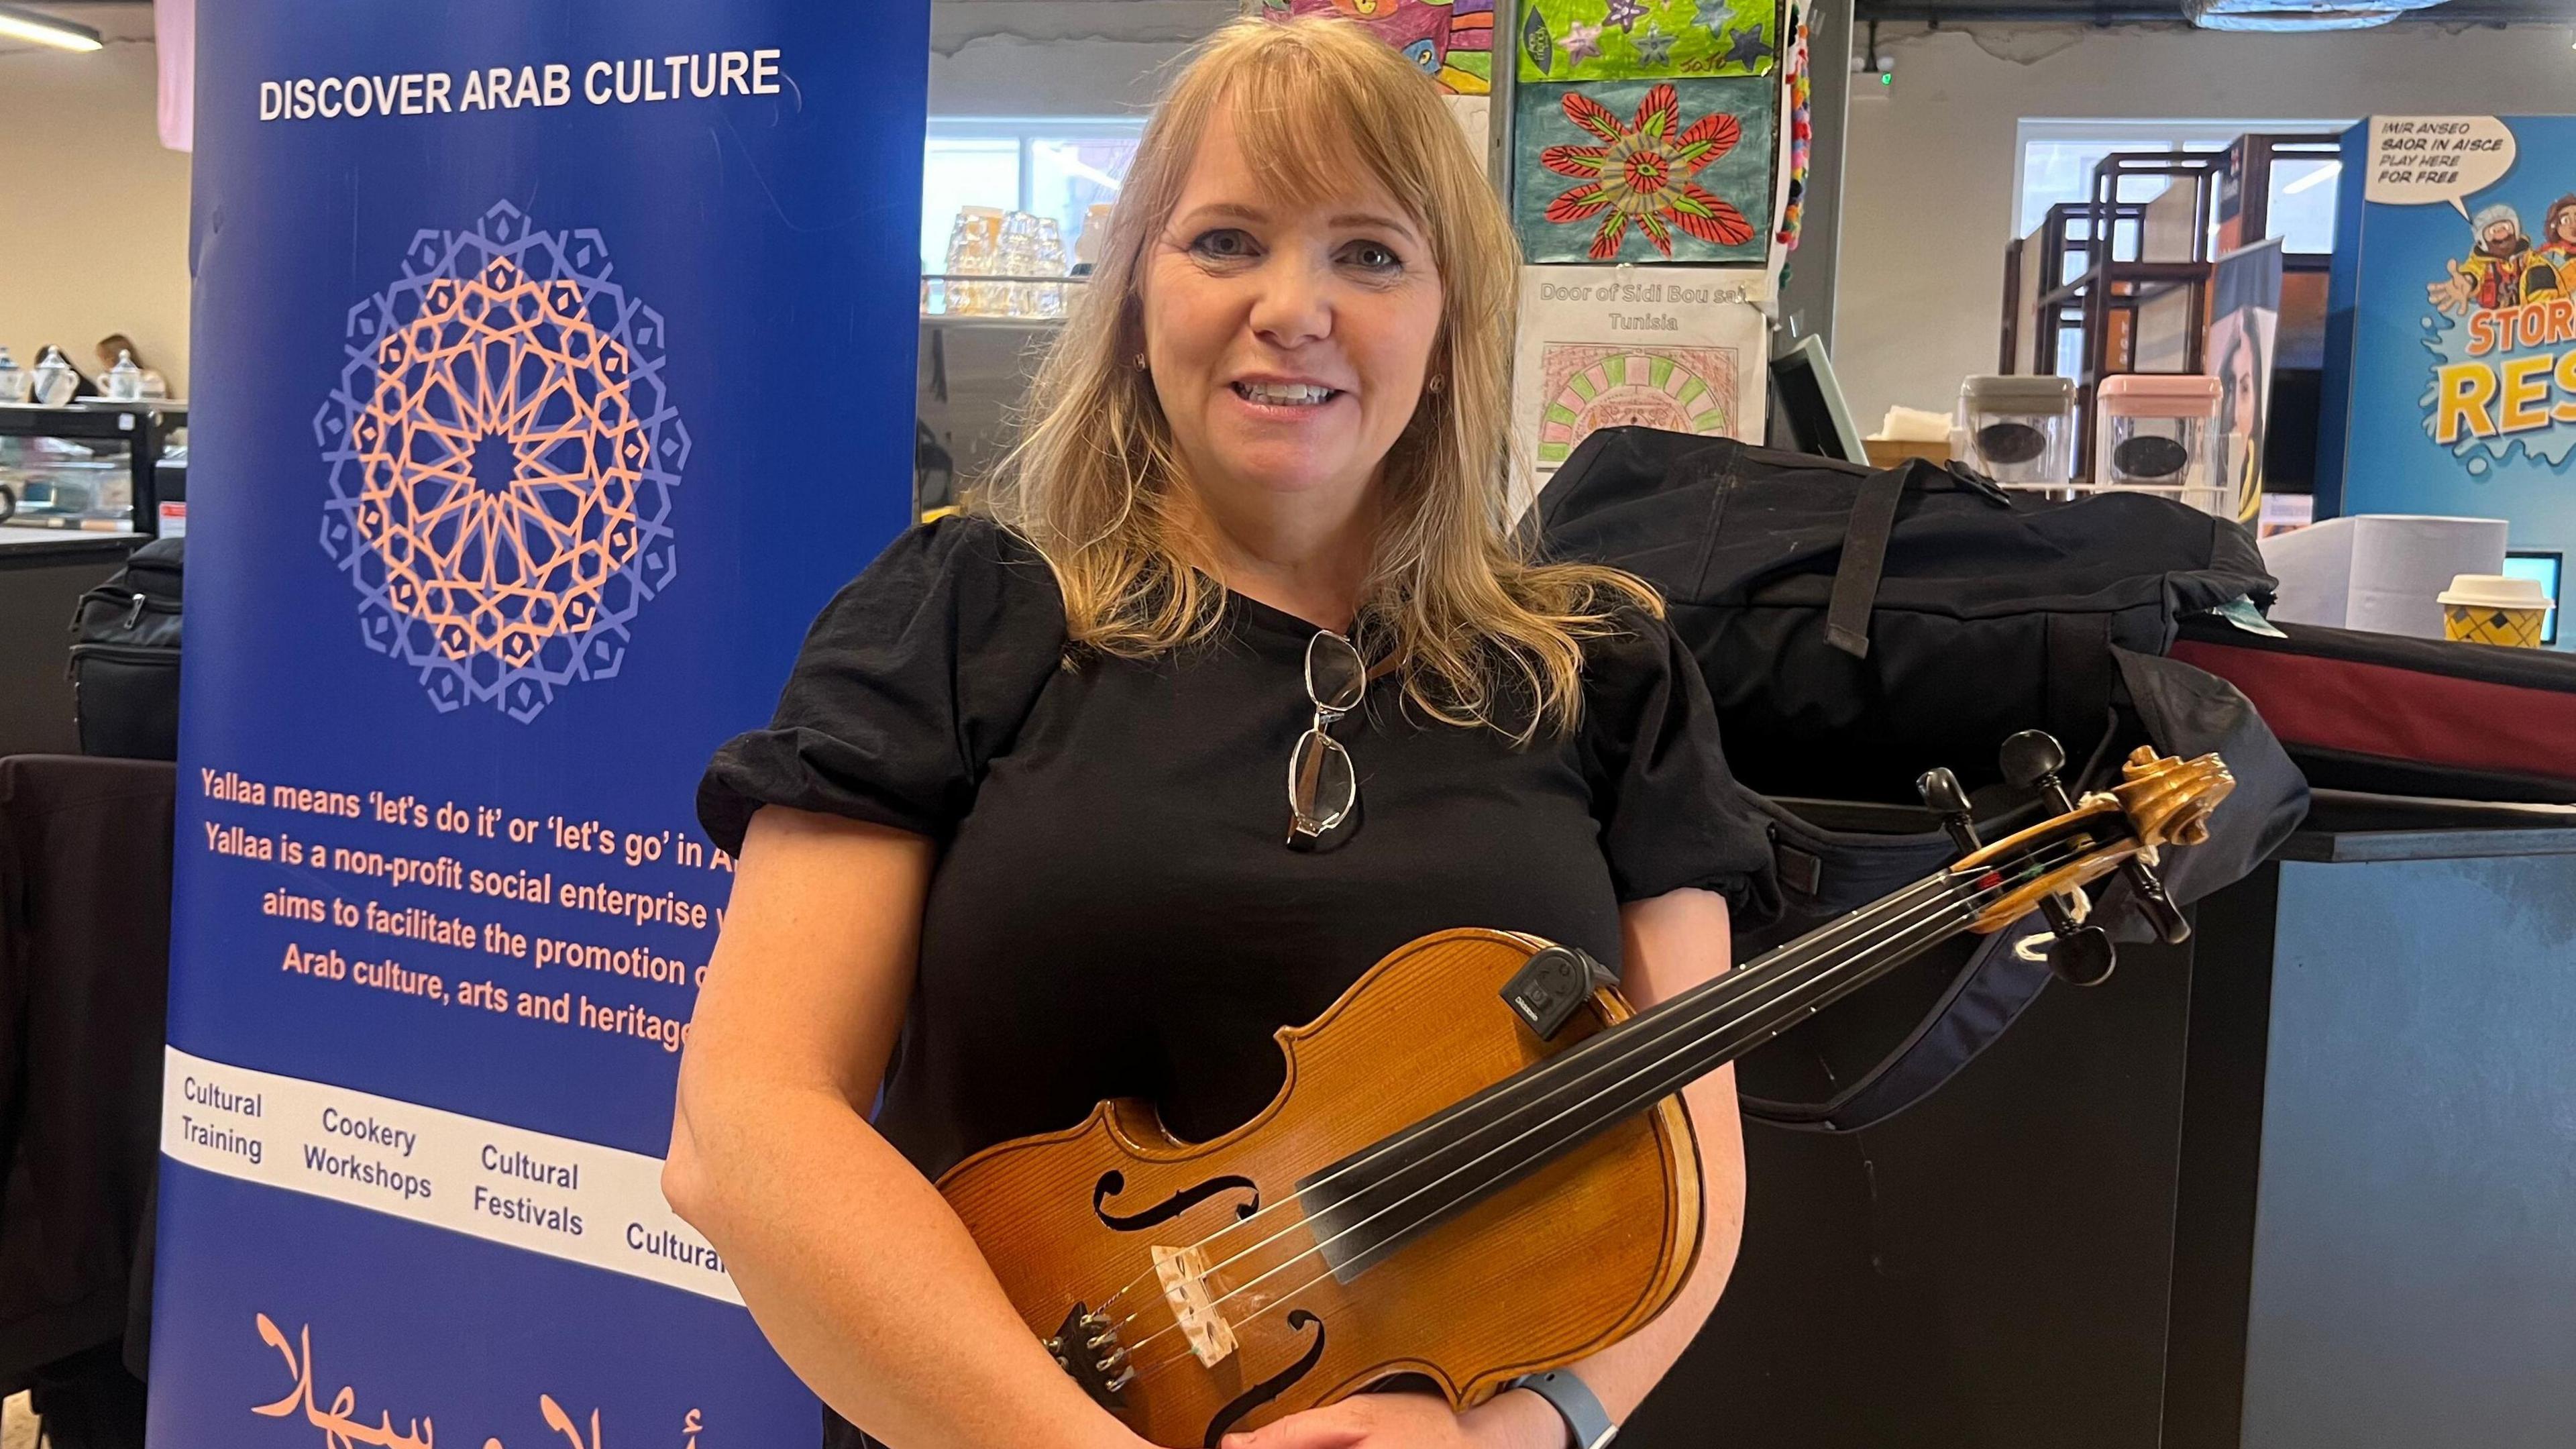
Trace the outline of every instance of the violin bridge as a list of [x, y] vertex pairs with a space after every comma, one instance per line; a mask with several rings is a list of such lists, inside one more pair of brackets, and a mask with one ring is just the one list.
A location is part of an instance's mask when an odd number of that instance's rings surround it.
[[1198, 1247], [1174, 1248], [1157, 1245], [1151, 1249], [1162, 1289], [1188, 1344], [1203, 1366], [1213, 1367], [1235, 1352], [1237, 1342], [1231, 1325], [1215, 1306], [1208, 1289], [1209, 1267], [1204, 1249]]

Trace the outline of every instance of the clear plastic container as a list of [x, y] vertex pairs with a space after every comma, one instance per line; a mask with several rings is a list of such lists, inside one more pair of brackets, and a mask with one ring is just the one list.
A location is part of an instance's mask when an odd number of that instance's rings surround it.
[[1961, 387], [1960, 403], [1967, 462], [1999, 483], [2017, 487], [2064, 488], [2072, 478], [2076, 421], [2074, 388], [2071, 379], [2042, 375], [1991, 375], [1967, 377]]
[[2215, 377], [2192, 374], [2125, 374], [2107, 378], [2099, 385], [2093, 473], [2098, 487], [2154, 491], [2215, 515], [2234, 516], [2232, 489], [2219, 465], [2220, 452], [2216, 424], [2221, 385]]

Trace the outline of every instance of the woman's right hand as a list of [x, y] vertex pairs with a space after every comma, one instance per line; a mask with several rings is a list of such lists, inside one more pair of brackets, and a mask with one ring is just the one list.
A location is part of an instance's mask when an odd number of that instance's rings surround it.
[[736, 864], [732, 894], [687, 1039], [663, 1191], [675, 1210], [713, 1243], [758, 1323], [782, 1357], [834, 1410], [894, 1449], [1138, 1449], [1143, 1443], [1062, 1373], [1009, 1303], [971, 1238], [932, 1185], [865, 1121], [906, 1012], [934, 850], [930, 840], [901, 831], [771, 805], [756, 813]]

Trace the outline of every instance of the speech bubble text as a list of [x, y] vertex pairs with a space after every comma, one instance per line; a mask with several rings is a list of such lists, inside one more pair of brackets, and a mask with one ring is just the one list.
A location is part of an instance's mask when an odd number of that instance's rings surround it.
[[2369, 202], [2402, 205], [2449, 203], [2465, 218], [2469, 217], [2464, 197], [2496, 183], [2512, 166], [2516, 153], [2516, 137], [2499, 117], [2373, 117], [2365, 194]]

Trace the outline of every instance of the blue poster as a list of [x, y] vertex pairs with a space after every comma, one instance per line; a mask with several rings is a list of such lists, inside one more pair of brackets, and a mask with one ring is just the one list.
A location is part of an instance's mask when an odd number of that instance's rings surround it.
[[2402, 513], [2506, 518], [2513, 548], [2576, 547], [2576, 158], [2576, 117], [2371, 117], [2345, 133], [2329, 311], [2317, 482], [2317, 514]]
[[192, 532], [150, 1427], [154, 1449], [362, 1444], [493, 1449], [773, 1449], [817, 1440], [817, 1405], [764, 1345], [716, 1255], [659, 1197], [678, 1054], [729, 891], [731, 863], [694, 828], [693, 784], [717, 743], [766, 719], [807, 620], [909, 517], [917, 246], [927, 45], [926, 0], [825, 6], [774, 0], [490, 0], [356, 8], [324, 0], [211, 3], [200, 35], [192, 258], [196, 279]]

